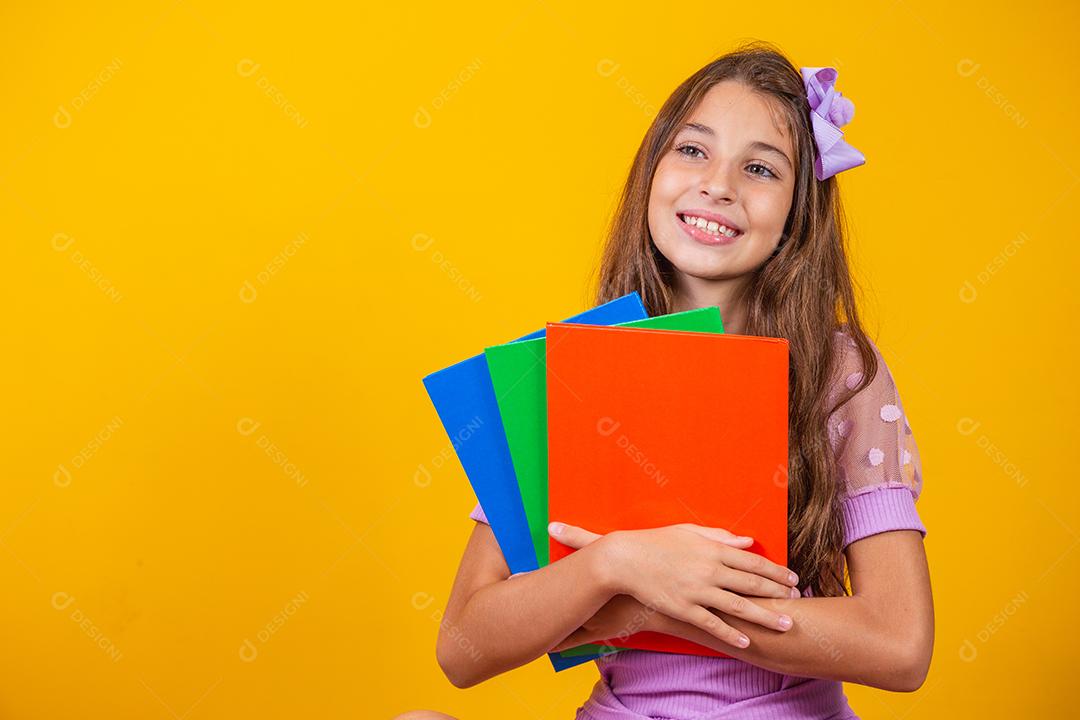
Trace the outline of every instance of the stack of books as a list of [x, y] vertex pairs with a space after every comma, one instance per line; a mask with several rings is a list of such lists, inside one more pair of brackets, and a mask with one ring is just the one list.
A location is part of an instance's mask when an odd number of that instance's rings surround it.
[[[787, 565], [788, 343], [785, 339], [726, 334], [716, 306], [649, 318], [638, 294], [632, 293], [505, 344], [486, 347], [482, 353], [425, 377], [423, 382], [513, 574], [536, 570], [575, 551], [548, 536], [548, 522], [556, 520], [601, 534], [684, 523], [718, 527], [756, 538], [750, 549], [781, 565]], [[651, 632], [627, 632], [601, 642], [548, 654], [556, 672], [624, 648], [727, 657], [724, 653], [677, 637]]]

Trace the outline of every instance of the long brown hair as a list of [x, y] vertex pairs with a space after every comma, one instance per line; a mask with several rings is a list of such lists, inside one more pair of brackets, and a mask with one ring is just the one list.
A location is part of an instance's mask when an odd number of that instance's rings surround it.
[[[819, 182], [813, 172], [815, 147], [806, 93], [801, 74], [787, 58], [770, 43], [755, 41], [717, 58], [685, 80], [664, 103], [638, 149], [610, 225], [600, 263], [596, 302], [601, 303], [638, 290], [651, 316], [673, 312], [673, 267], [653, 243], [648, 226], [648, 201], [655, 169], [681, 126], [713, 85], [725, 80], [737, 80], [773, 102], [793, 142], [797, 172], [792, 205], [778, 250], [754, 271], [742, 298], [747, 304], [746, 334], [788, 339], [790, 348], [789, 400], [788, 525], [789, 567], [799, 575], [801, 589], [809, 587], [815, 596], [846, 595], [839, 483], [827, 429], [828, 416], [871, 382], [877, 371], [876, 354], [860, 323], [846, 251], [846, 222], [835, 176]], [[826, 407], [837, 369], [836, 334], [841, 329], [853, 340], [864, 370], [861, 384], [840, 397], [833, 407]]]

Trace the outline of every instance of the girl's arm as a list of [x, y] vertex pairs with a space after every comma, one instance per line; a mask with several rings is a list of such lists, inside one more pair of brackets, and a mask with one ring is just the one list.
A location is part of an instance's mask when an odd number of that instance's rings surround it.
[[607, 545], [599, 540], [585, 552], [576, 552], [560, 561], [525, 574], [512, 577], [490, 526], [477, 521], [466, 547], [439, 630], [436, 651], [438, 663], [451, 683], [460, 688], [470, 687], [487, 679], [527, 663], [546, 653], [588, 620], [615, 595], [607, 572], [608, 564], [601, 558]]
[[930, 664], [934, 635], [934, 613], [927, 560], [921, 534], [911, 529], [878, 533], [849, 544], [846, 551], [853, 596], [785, 599], [749, 597], [745, 600], [764, 608], [789, 614], [795, 622], [788, 632], [773, 631], [724, 613], [716, 613], [725, 621], [752, 639], [748, 648], [733, 648], [698, 628], [665, 615], [654, 618], [655, 629], [702, 644], [768, 670], [791, 675], [846, 681], [898, 692], [912, 692], [922, 685]]
[[[573, 647], [565, 641], [579, 630], [599, 634], [601, 639], [615, 637], [622, 628], [651, 629], [651, 620], [666, 608], [691, 623], [701, 622], [700, 613], [708, 619], [700, 626], [713, 637], [730, 639], [738, 633], [683, 596], [705, 589], [721, 607], [738, 592], [753, 591], [756, 596], [790, 597], [797, 579], [789, 570], [739, 548], [753, 542], [752, 538], [741, 538], [724, 529], [688, 524], [600, 536], [580, 528], [553, 523], [549, 531], [576, 551], [547, 566], [507, 580], [510, 573], [490, 526], [480, 521], [470, 536], [441, 626], [436, 651], [440, 667], [455, 686], [467, 687], [526, 663], [555, 648]], [[747, 621], [779, 627], [780, 615], [753, 605], [732, 610]], [[634, 592], [652, 604], [645, 613], [625, 598], [609, 603], [616, 596]], [[683, 569], [676, 569], [675, 560], [682, 559]], [[637, 578], [627, 585], [626, 577]]]

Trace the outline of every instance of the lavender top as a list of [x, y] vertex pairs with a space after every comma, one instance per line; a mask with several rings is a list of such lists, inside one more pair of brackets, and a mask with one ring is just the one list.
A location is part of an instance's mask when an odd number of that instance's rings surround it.
[[[595, 660], [601, 675], [590, 696], [578, 710], [576, 720], [631, 720], [647, 718], [674, 720], [719, 720], [726, 717], [744, 720], [802, 719], [857, 720], [844, 695], [841, 682], [779, 674], [736, 659], [632, 650], [624, 650]], [[838, 468], [838, 491], [841, 495], [845, 546], [871, 535], [888, 531], [906, 529], [927, 533], [914, 505], [922, 490], [921, 464], [918, 450], [892, 375], [875, 344], [880, 369], [870, 384], [828, 418], [828, 434]], [[843, 390], [841, 383], [852, 389], [861, 381], [861, 361], [849, 336], [836, 331], [837, 347], [842, 359], [829, 398], [830, 406]], [[479, 503], [469, 516], [475, 520], [488, 523]]]

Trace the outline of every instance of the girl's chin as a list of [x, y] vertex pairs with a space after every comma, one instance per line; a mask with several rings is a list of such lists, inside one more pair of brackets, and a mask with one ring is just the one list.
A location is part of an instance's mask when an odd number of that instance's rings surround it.
[[679, 248], [673, 253], [663, 253], [669, 260], [674, 268], [682, 275], [702, 281], [712, 281], [729, 280], [751, 272], [755, 267], [746, 267], [744, 262], [725, 257], [718, 257], [707, 248], [693, 249], [685, 248]]
[[676, 241], [672, 246], [664, 249], [670, 251], [663, 253], [678, 267], [701, 270], [708, 269], [727, 268], [731, 266], [731, 258], [726, 247], [712, 247], [700, 244], [692, 240], [684, 239]]
[[732, 276], [720, 269], [712, 268], [694, 268], [687, 270], [678, 269], [679, 274], [686, 279], [698, 282], [718, 282], [732, 279]]
[[714, 259], [710, 262], [699, 259], [678, 258], [672, 264], [678, 273], [684, 276], [695, 279], [709, 281], [726, 279], [731, 276], [731, 270], [730, 263], [718, 262]]

